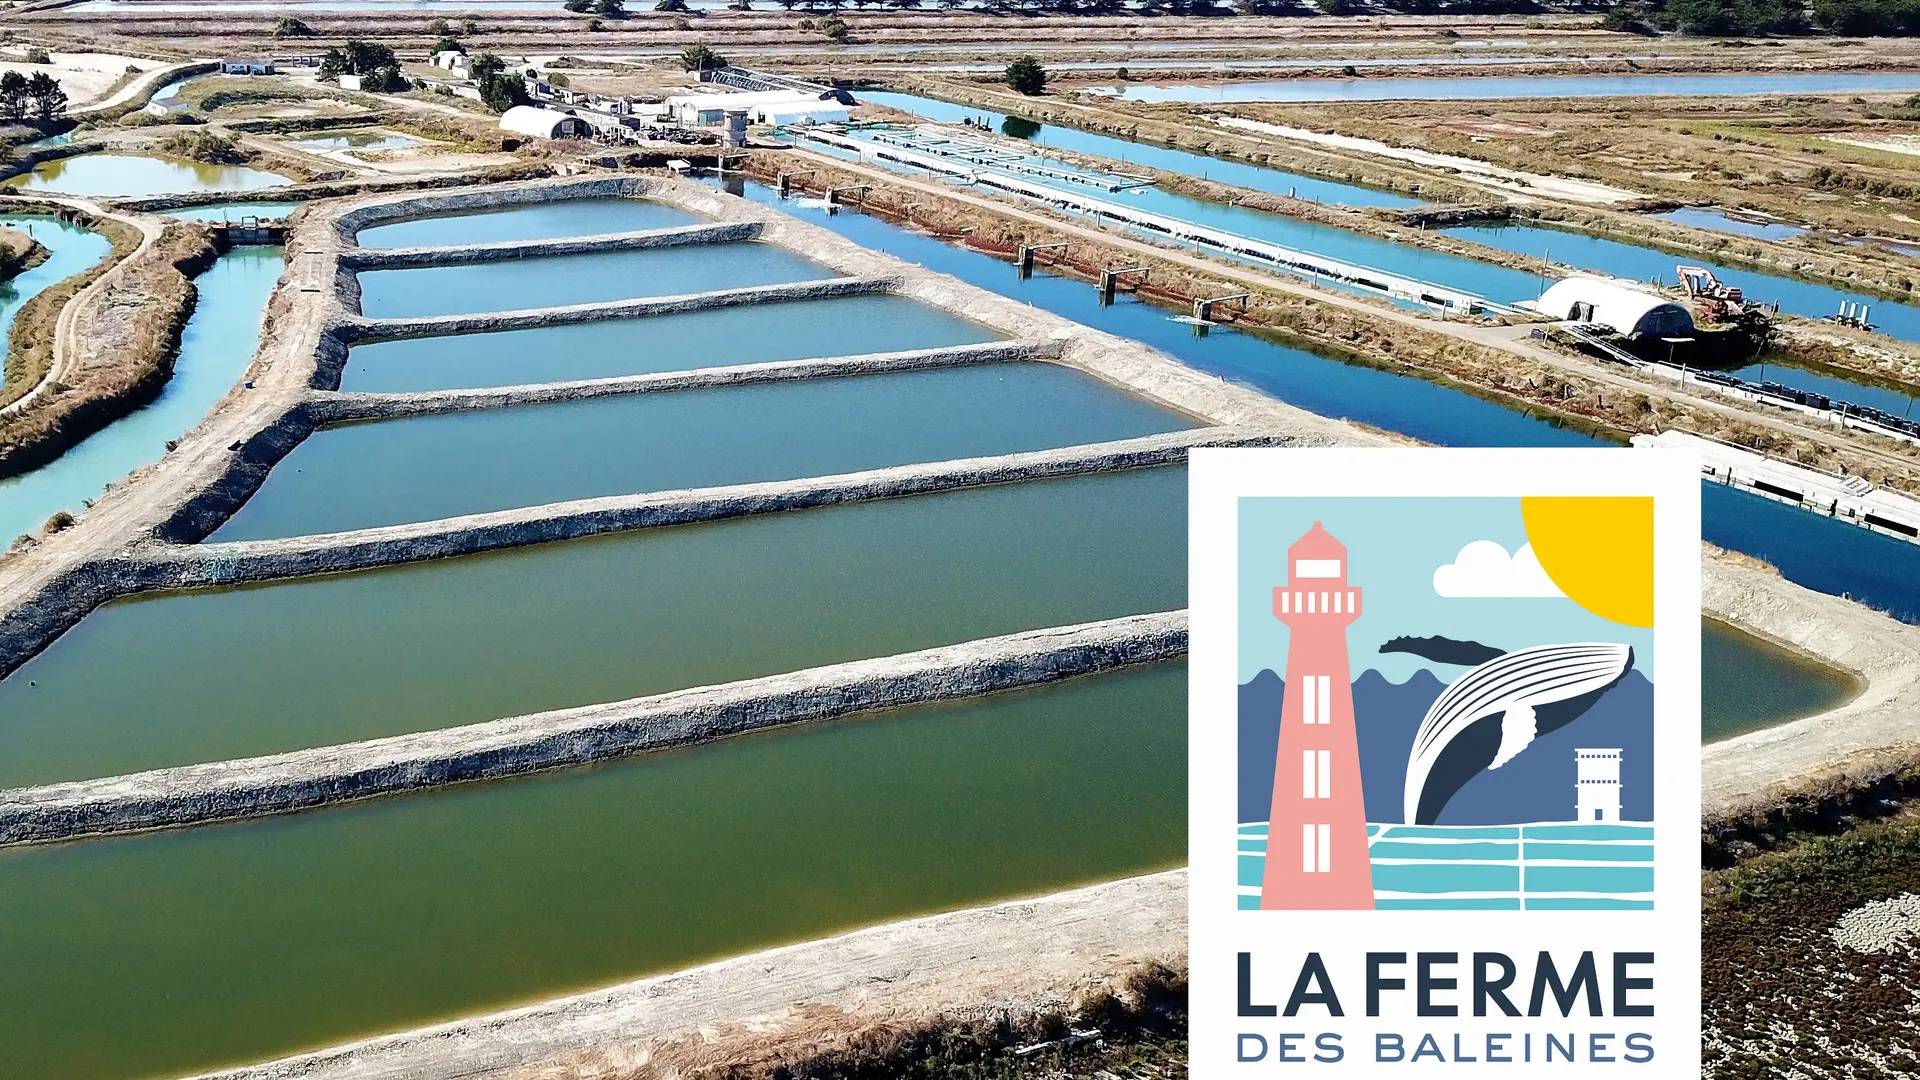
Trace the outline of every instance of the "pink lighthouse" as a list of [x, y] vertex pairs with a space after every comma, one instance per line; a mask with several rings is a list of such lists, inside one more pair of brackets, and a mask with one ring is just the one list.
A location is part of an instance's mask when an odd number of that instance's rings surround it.
[[1274, 588], [1274, 613], [1290, 630], [1284, 695], [1261, 902], [1262, 910], [1373, 909], [1374, 903], [1358, 745], [1351, 693], [1346, 628], [1361, 614], [1361, 590], [1347, 586], [1346, 549], [1317, 523], [1288, 550], [1289, 584]]

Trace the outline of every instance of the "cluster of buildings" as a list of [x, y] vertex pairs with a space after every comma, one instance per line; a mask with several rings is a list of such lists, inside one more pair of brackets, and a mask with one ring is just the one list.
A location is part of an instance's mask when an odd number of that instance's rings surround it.
[[527, 90], [535, 104], [510, 109], [501, 119], [502, 129], [539, 138], [591, 138], [612, 142], [669, 139], [673, 141], [709, 141], [716, 133], [728, 146], [744, 143], [748, 127], [845, 122], [850, 116], [851, 96], [836, 88], [734, 67], [700, 73], [714, 89], [670, 96], [659, 102], [589, 93], [550, 83], [534, 74], [527, 79]]

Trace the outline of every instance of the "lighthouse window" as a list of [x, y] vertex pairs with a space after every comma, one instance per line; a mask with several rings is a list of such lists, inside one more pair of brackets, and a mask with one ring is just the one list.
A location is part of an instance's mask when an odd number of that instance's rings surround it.
[[1330, 750], [1303, 750], [1302, 758], [1303, 799], [1332, 799], [1330, 776]]
[[1303, 724], [1310, 725], [1330, 723], [1330, 678], [1324, 675], [1318, 676], [1309, 675], [1302, 678], [1300, 689]]
[[1339, 579], [1342, 575], [1342, 562], [1337, 559], [1301, 559], [1294, 562], [1294, 577], [1299, 578], [1330, 579]]
[[1331, 824], [1302, 823], [1302, 872], [1307, 873], [1331, 873]]

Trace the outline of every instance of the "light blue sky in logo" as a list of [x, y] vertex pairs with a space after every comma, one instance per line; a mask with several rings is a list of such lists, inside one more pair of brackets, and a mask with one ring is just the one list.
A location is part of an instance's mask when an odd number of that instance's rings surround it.
[[1272, 613], [1272, 589], [1288, 582], [1286, 550], [1318, 521], [1349, 550], [1348, 582], [1364, 590], [1363, 615], [1348, 628], [1351, 675], [1373, 668], [1397, 683], [1426, 666], [1447, 682], [1465, 669], [1435, 664], [1410, 653], [1378, 653], [1379, 645], [1394, 637], [1439, 635], [1476, 641], [1507, 651], [1534, 645], [1582, 641], [1624, 642], [1635, 650], [1635, 668], [1653, 680], [1653, 631], [1614, 623], [1589, 613], [1566, 598], [1522, 598], [1442, 597], [1433, 589], [1434, 570], [1453, 561], [1465, 545], [1476, 540], [1494, 540], [1511, 554], [1527, 541], [1518, 498], [1243, 498], [1239, 500], [1239, 681], [1245, 683], [1263, 669], [1284, 670], [1289, 631]]

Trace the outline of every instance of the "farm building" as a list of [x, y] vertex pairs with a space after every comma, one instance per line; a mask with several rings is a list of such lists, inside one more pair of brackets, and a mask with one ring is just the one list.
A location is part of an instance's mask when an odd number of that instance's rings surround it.
[[587, 121], [577, 116], [559, 111], [531, 106], [514, 106], [501, 115], [499, 123], [503, 130], [543, 139], [590, 138], [593, 130]]
[[235, 75], [273, 75], [276, 70], [274, 61], [270, 59], [252, 59], [230, 58], [222, 61], [220, 66], [222, 74]]
[[1686, 308], [1661, 295], [1618, 280], [1575, 275], [1555, 283], [1531, 306], [1539, 313], [1550, 318], [1607, 327], [1627, 338], [1687, 336], [1693, 333], [1695, 328], [1692, 316]]
[[685, 126], [714, 126], [724, 123], [724, 114], [731, 110], [816, 110], [827, 112], [838, 110], [844, 119], [845, 108], [830, 100], [823, 100], [820, 95], [788, 90], [724, 93], [700, 93], [670, 96], [664, 102], [664, 115], [672, 122]]

